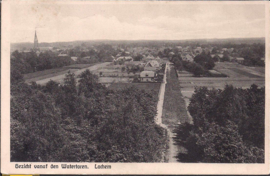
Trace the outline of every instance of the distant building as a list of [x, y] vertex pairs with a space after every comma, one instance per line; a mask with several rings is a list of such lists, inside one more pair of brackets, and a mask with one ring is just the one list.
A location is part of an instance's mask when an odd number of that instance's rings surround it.
[[140, 81], [143, 82], [154, 82], [156, 74], [154, 71], [142, 71], [140, 74]]
[[125, 61], [133, 61], [133, 58], [131, 56], [128, 56], [124, 57]]
[[201, 54], [203, 50], [201, 47], [196, 47], [198, 48], [194, 49], [195, 54], [198, 55], [196, 54]]
[[132, 62], [133, 60], [134, 59], [130, 56], [123, 56], [119, 57], [115, 59], [112, 58], [114, 63], [117, 64], [121, 64], [122, 63], [123, 64], [127, 61]]
[[238, 63], [242, 64], [244, 62], [244, 58], [240, 57], [237, 57], [235, 58]]
[[39, 56], [41, 52], [38, 50], [36, 52], [37, 56]]
[[151, 60], [147, 62], [145, 66], [146, 67], [152, 67], [156, 68], [160, 67], [160, 65], [158, 61], [154, 60]]
[[67, 57], [69, 55], [63, 52], [59, 54], [58, 57]]
[[216, 54], [221, 58], [223, 58], [224, 55], [222, 54]]
[[176, 48], [180, 51], [182, 51], [182, 46], [176, 46]]
[[229, 49], [225, 48], [222, 48], [222, 51], [227, 51]]
[[74, 61], [77, 61], [78, 57], [72, 57], [70, 58]]
[[175, 53], [171, 51], [170, 53], [169, 51], [169, 55], [171, 58], [174, 54], [175, 56]]
[[147, 59], [151, 60], [149, 59], [154, 59], [156, 58], [152, 55], [148, 55], [147, 58]]
[[90, 56], [86, 56], [81, 59], [90, 59]]

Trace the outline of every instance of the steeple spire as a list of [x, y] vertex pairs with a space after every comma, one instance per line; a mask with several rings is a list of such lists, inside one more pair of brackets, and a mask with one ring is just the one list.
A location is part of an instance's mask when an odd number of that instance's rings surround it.
[[33, 48], [35, 51], [39, 49], [38, 46], [38, 40], [36, 32], [36, 29], [35, 31], [34, 44], [34, 48]]

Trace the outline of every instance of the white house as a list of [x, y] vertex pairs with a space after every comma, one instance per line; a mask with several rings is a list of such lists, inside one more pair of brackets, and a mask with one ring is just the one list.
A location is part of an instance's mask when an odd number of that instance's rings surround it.
[[140, 74], [140, 78], [141, 82], [153, 82], [156, 75], [157, 74], [153, 71], [142, 71]]
[[244, 62], [244, 58], [240, 57], [236, 57], [236, 61], [239, 63], [243, 63]]

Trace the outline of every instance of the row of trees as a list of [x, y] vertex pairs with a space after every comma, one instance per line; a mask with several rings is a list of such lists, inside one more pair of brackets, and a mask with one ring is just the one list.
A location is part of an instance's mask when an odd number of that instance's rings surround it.
[[213, 68], [215, 65], [214, 61], [210, 55], [205, 53], [206, 52], [202, 52], [202, 53], [196, 56], [195, 55], [194, 62], [184, 61], [180, 55], [176, 55], [172, 57], [170, 61], [174, 63], [176, 69], [180, 70], [185, 69], [190, 72], [194, 74], [196, 77], [208, 74], [209, 76], [209, 74], [208, 70], [213, 69]]
[[58, 57], [57, 54], [52, 52], [48, 51], [44, 53], [40, 53], [39, 57], [35, 52], [32, 52], [24, 53], [16, 51], [12, 52], [11, 58], [11, 62], [12, 68], [18, 70], [23, 74], [30, 73], [43, 70], [49, 69], [62, 67], [68, 65], [74, 64], [75, 62], [69, 57]]
[[[48, 51], [42, 52], [38, 55], [34, 51], [28, 52], [20, 52], [16, 51], [12, 52], [11, 57], [11, 63], [15, 69], [20, 70], [22, 74], [30, 73], [38, 71], [46, 70], [47, 69], [58, 68], [69, 65], [74, 64], [90, 64], [100, 62], [112, 61], [113, 60], [112, 56], [115, 55], [117, 51], [113, 49], [111, 45], [97, 45], [97, 50], [91, 49], [87, 52], [83, 51], [82, 52], [80, 47], [76, 47], [65, 52], [68, 53], [68, 56], [58, 56], [59, 53], [57, 52]], [[71, 56], [77, 57], [79, 58], [75, 61], [70, 58], [73, 57]]]
[[151, 92], [130, 88], [116, 91], [108, 89], [97, 82], [98, 78], [87, 70], [80, 75], [78, 83], [73, 73], [68, 73], [65, 78], [63, 86], [53, 81], [48, 82], [45, 86], [38, 85], [34, 83], [30, 85], [25, 84], [19, 73], [12, 69], [11, 76], [12, 77], [11, 92], [11, 161], [21, 161], [64, 162], [159, 162], [162, 158], [162, 154], [166, 140], [163, 129], [155, 124], [154, 119], [156, 111], [157, 96]]
[[175, 131], [177, 135], [175, 139], [178, 145], [187, 149], [187, 153], [178, 153], [178, 160], [182, 162], [232, 163], [264, 163], [264, 139], [265, 93], [265, 88], [259, 88], [255, 85], [253, 85], [248, 89], [235, 88], [227, 85], [224, 90], [211, 89], [210, 90], [205, 87], [197, 87], [191, 99], [188, 109], [193, 119], [193, 124], [189, 124], [187, 123], [179, 125]]
[[263, 60], [261, 60], [261, 58], [265, 58], [265, 50], [264, 46], [260, 45], [253, 45], [246, 47], [242, 48], [239, 52], [241, 57], [242, 57], [246, 60], [244, 60], [244, 64], [250, 66], [265, 66], [265, 64]]

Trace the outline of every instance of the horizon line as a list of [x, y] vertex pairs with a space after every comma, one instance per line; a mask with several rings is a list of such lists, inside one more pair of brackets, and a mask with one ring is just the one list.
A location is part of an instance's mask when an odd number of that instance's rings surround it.
[[[39, 44], [46, 43], [56, 43], [73, 42], [81, 42], [86, 41], [84, 42], [91, 41], [113, 41], [111, 42], [120, 41], [183, 41], [200, 40], [217, 40], [240, 39], [266, 39], [266, 37], [245, 37], [247, 38], [242, 37], [236, 38], [238, 37], [229, 37], [227, 38], [200, 38], [196, 39], [192, 38], [188, 39], [174, 39], [176, 40], [168, 39], [97, 39], [81, 40], [63, 41], [45, 42], [39, 42]], [[10, 42], [10, 44], [30, 43], [35, 43], [33, 42]]]

